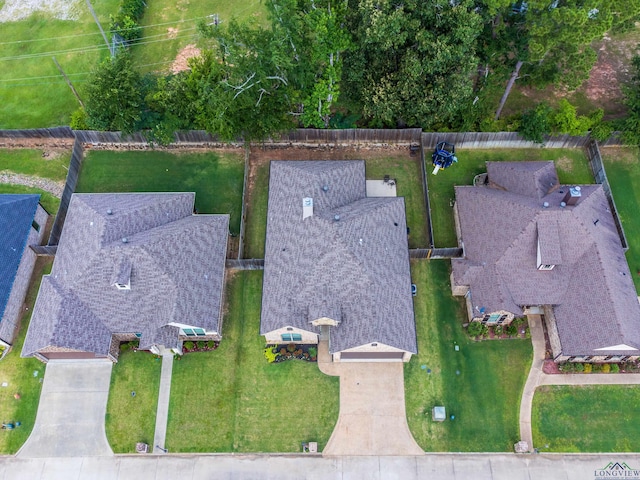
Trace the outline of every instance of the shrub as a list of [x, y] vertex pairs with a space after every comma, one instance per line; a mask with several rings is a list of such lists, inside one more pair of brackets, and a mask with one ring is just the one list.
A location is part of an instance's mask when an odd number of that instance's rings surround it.
[[613, 134], [614, 128], [611, 123], [601, 121], [592, 126], [590, 134], [591, 138], [601, 142], [606, 140]]
[[311, 357], [317, 357], [317, 348], [315, 347], [309, 347], [308, 352]]
[[275, 362], [279, 355], [272, 346], [268, 346], [264, 349], [264, 353], [266, 360], [267, 358], [268, 363], [272, 363]]
[[288, 352], [292, 353], [295, 352], [296, 348], [296, 347], [295, 343], [289, 343], [286, 348]]
[[484, 338], [488, 337], [489, 329], [486, 325], [482, 325], [480, 335]]
[[529, 339], [531, 338], [531, 334], [529, 326], [527, 326], [525, 330], [525, 338]]
[[287, 349], [283, 347], [280, 350], [280, 355], [285, 356], [287, 353]]
[[592, 364], [588, 363], [587, 363], [585, 364], [584, 365], [584, 373], [591, 373], [593, 368]]
[[526, 110], [522, 115], [518, 131], [524, 139], [536, 142], [537, 143], [544, 143], [544, 136], [549, 134], [551, 130], [549, 119], [551, 109], [547, 103], [540, 103], [533, 109]]
[[511, 323], [511, 325], [513, 325], [517, 328], [521, 326], [525, 323], [525, 318], [521, 317], [515, 317]]
[[620, 370], [619, 365], [614, 363], [615, 364], [611, 364], [610, 368], [610, 372], [613, 373], [619, 373]]
[[215, 341], [211, 340], [207, 341], [207, 347], [211, 349], [214, 349], [215, 347]]
[[194, 343], [191, 341], [185, 341], [183, 345], [185, 349], [190, 350], [192, 350], [194, 347]]
[[576, 363], [575, 366], [575, 371], [578, 372], [583, 372], [585, 368], [585, 365], [581, 363]]
[[598, 372], [602, 371], [602, 364], [597, 363], [592, 365], [592, 371], [594, 372]]
[[71, 114], [71, 118], [70, 125], [71, 129], [76, 130], [88, 130], [87, 119], [87, 115], [84, 108], [79, 108]]
[[603, 364], [601, 370], [604, 373], [610, 373], [611, 368], [610, 364]]
[[203, 341], [197, 341], [197, 348], [200, 349], [204, 349], [205, 346], [205, 342]]
[[120, 350], [123, 352], [127, 351], [131, 349], [131, 343], [129, 342], [125, 342], [127, 343], [121, 343], [120, 346]]
[[473, 337], [477, 337], [481, 334], [483, 325], [479, 322], [475, 321], [473, 321], [468, 324], [467, 328], [467, 332], [469, 336]]
[[507, 326], [506, 329], [507, 334], [510, 336], [516, 335], [518, 332], [518, 327], [513, 322]]
[[494, 334], [497, 336], [501, 336], [503, 333], [503, 327], [499, 325], [494, 328]]
[[139, 39], [143, 33], [139, 23], [144, 13], [146, 4], [144, 0], [122, 0], [119, 11], [115, 16], [111, 16], [111, 25], [110, 30], [112, 34], [118, 34], [126, 40], [130, 41]]
[[567, 363], [564, 363], [559, 366], [559, 370], [564, 373], [567, 373], [575, 371], [575, 364], [570, 362], [565, 362]]

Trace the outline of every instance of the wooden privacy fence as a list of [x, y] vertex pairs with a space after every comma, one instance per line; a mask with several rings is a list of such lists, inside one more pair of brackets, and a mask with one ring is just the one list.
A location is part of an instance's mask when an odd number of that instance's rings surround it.
[[0, 130], [0, 138], [19, 139], [74, 139], [74, 131], [69, 127], [55, 127], [53, 128], [35, 129], [13, 130]]
[[432, 249], [434, 245], [433, 226], [431, 220], [431, 212], [429, 195], [428, 190], [428, 177], [426, 169], [426, 164], [425, 159], [424, 148], [420, 148], [421, 164], [421, 173], [422, 179], [423, 193], [426, 211], [427, 212], [426, 225], [429, 245]]
[[[136, 144], [150, 146], [150, 143], [144, 132], [137, 132], [130, 134], [123, 134], [119, 132], [96, 131], [84, 130], [73, 130], [75, 138], [86, 144], [100, 145], [101, 144]], [[207, 145], [221, 145], [222, 143], [219, 138], [205, 131], [199, 130], [194, 130], [190, 131], [183, 131], [175, 132], [173, 144], [180, 145], [180, 144]]]
[[72, 154], [64, 188], [59, 209], [55, 219], [49, 239], [48, 245], [51, 246], [58, 244], [66, 216], [71, 197], [75, 191], [84, 156], [82, 144], [78, 139], [75, 139]]
[[421, 140], [422, 129], [417, 128], [411, 129], [342, 129], [338, 130], [316, 129], [298, 129], [282, 135], [278, 138], [263, 142], [262, 145], [267, 146], [271, 144], [306, 144], [340, 146], [365, 144], [378, 145], [404, 145], [419, 144]]
[[264, 270], [264, 259], [227, 259], [225, 265], [226, 269], [241, 270]]
[[441, 248], [419, 249], [409, 249], [409, 257], [416, 259], [441, 259], [462, 258], [463, 252], [463, 248], [454, 247], [452, 248]]
[[610, 207], [616, 226], [624, 251], [627, 251], [629, 247], [627, 240], [618, 212], [607, 177], [598, 145], [596, 141], [591, 140], [587, 146], [586, 151], [589, 161], [596, 183], [601, 184], [609, 202]]
[[543, 147], [550, 148], [584, 148], [590, 140], [590, 136], [572, 136], [568, 135], [552, 136], [547, 136], [544, 144], [541, 144], [525, 140], [516, 132], [448, 132], [444, 133], [430, 132], [426, 132], [422, 134], [422, 144], [425, 149], [434, 149], [438, 142], [445, 141], [453, 144], [459, 148], [539, 148]]

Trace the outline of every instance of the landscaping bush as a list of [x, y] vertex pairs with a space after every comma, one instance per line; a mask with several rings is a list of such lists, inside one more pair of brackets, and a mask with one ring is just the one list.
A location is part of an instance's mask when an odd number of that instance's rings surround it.
[[317, 357], [317, 348], [315, 347], [309, 347], [308, 352], [311, 358], [311, 360], [315, 360]]
[[489, 328], [485, 325], [482, 325], [481, 329], [480, 334], [482, 338], [487, 338], [489, 332]]
[[289, 343], [286, 348], [287, 351], [291, 353], [295, 352], [296, 350], [296, 345], [293, 343]]
[[610, 368], [610, 372], [613, 373], [619, 373], [620, 369], [619, 365], [617, 364], [611, 364]]
[[583, 372], [585, 369], [585, 365], [581, 363], [576, 363], [575, 366], [575, 371], [578, 372]]
[[266, 360], [267, 358], [268, 363], [274, 363], [279, 356], [279, 353], [276, 352], [273, 346], [268, 346], [264, 349], [264, 353]]
[[215, 341], [211, 340], [207, 341], [207, 347], [211, 349], [215, 349], [216, 347]]
[[186, 341], [185, 343], [184, 341], [183, 347], [187, 350], [192, 350], [194, 347], [194, 343], [191, 341]]
[[513, 322], [507, 326], [506, 331], [509, 336], [513, 336], [517, 334], [518, 333], [518, 329], [517, 325]]
[[111, 17], [111, 25], [110, 30], [113, 35], [117, 34], [128, 41], [136, 40], [142, 37], [142, 30], [139, 23], [144, 13], [146, 3], [142, 0], [123, 0], [121, 4], [120, 9], [116, 15]]
[[601, 372], [602, 370], [603, 365], [597, 363], [592, 365], [592, 371], [595, 372]]
[[483, 325], [479, 322], [474, 321], [469, 323], [467, 327], [467, 331], [468, 335], [472, 337], [476, 337], [480, 335], [481, 334]]
[[611, 364], [603, 364], [601, 369], [602, 373], [610, 373], [611, 366], [609, 365]]
[[570, 362], [566, 362], [564, 363], [559, 365], [559, 370], [564, 373], [569, 373], [575, 371], [575, 364], [574, 364]]
[[503, 327], [499, 325], [499, 326], [494, 327], [494, 334], [499, 337], [500, 336], [503, 334]]
[[592, 364], [588, 363], [587, 363], [585, 364], [584, 365], [584, 373], [591, 373], [593, 368]]
[[205, 342], [203, 341], [197, 341], [197, 348], [200, 349], [204, 349], [205, 347]]

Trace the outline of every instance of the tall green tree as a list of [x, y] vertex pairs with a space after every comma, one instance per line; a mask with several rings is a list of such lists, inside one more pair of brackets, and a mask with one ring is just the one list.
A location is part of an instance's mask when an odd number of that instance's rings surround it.
[[347, 97], [374, 126], [410, 126], [426, 128], [446, 128], [456, 124], [469, 102], [472, 91], [472, 73], [477, 66], [476, 41], [482, 26], [481, 17], [476, 13], [470, 0], [451, 1], [445, 0], [424, 1], [420, 0], [349, 0], [348, 26], [353, 35], [354, 48], [346, 54], [343, 79], [343, 87]]

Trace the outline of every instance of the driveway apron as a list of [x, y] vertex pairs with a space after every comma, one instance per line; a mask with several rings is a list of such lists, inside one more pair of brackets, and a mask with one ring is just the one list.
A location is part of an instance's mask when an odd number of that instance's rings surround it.
[[114, 455], [107, 441], [105, 430], [105, 416], [113, 362], [106, 360], [52, 360], [47, 365], [35, 424], [31, 435], [17, 454], [19, 458], [103, 456]]

